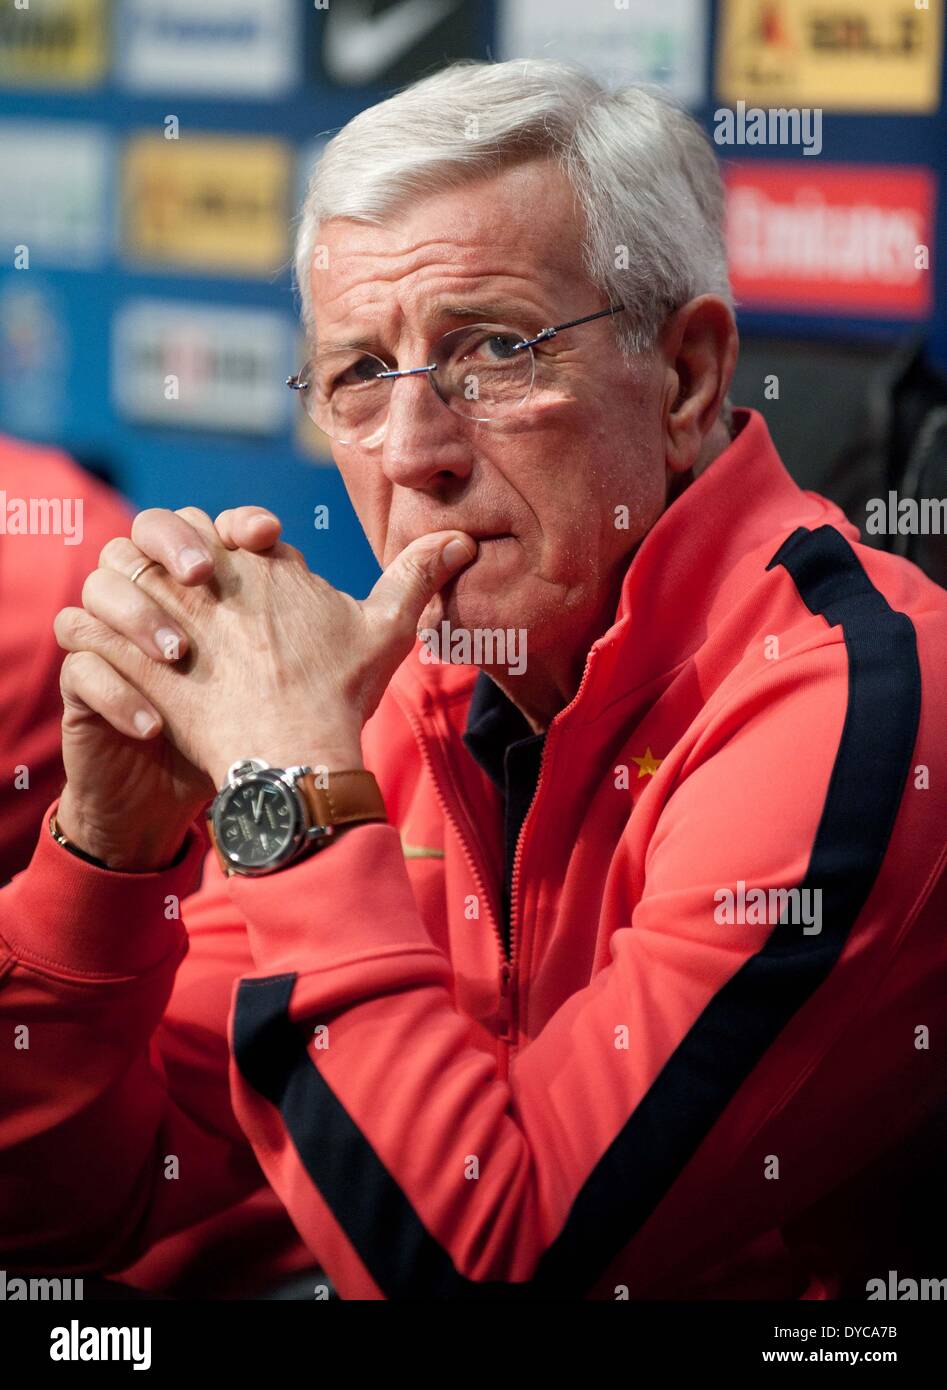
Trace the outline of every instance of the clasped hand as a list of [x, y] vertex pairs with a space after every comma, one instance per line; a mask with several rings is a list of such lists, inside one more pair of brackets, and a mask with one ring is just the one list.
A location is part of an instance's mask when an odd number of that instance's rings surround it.
[[[356, 601], [309, 570], [300, 551], [278, 540], [279, 522], [251, 507], [222, 513], [215, 523], [195, 508], [145, 511], [136, 518], [131, 537], [109, 541], [83, 588], [81, 608], [64, 608], [55, 619], [56, 640], [68, 653], [62, 669], [64, 759], [68, 778], [59, 819], [67, 818], [79, 839], [106, 848], [106, 862], [146, 868], [165, 858], [180, 833], [179, 821], [220, 786], [231, 763], [253, 755], [279, 767], [304, 763], [340, 769], [361, 766], [360, 734], [397, 667], [411, 649], [423, 610], [445, 582], [474, 557], [477, 544], [461, 532], [439, 532], [417, 538], [396, 557], [364, 601]], [[170, 835], [161, 834], [153, 814], [154, 834], [122, 835], [122, 818], [96, 783], [97, 774], [113, 794], [117, 766], [143, 790], [177, 812]], [[133, 583], [131, 577], [147, 559], [156, 561]], [[124, 814], [136, 793], [125, 781]], [[148, 744], [163, 745], [148, 757]]]

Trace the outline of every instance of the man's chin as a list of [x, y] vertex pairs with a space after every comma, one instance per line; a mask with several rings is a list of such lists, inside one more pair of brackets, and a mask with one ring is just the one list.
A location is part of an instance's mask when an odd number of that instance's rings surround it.
[[446, 620], [452, 628], [468, 629], [505, 627], [516, 623], [518, 609], [522, 606], [517, 599], [525, 578], [522, 549], [514, 537], [504, 537], [481, 541], [476, 559], [445, 585], [427, 606], [418, 625], [419, 629], [437, 627]]
[[461, 578], [452, 582], [436, 595], [426, 608], [419, 623], [419, 628], [439, 628], [445, 620], [452, 630], [468, 630], [502, 628], [516, 625], [517, 607], [514, 590], [508, 589], [497, 593], [473, 583], [463, 584]]

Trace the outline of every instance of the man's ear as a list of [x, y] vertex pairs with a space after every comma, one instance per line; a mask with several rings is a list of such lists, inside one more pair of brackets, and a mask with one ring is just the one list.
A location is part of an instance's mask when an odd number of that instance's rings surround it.
[[705, 439], [717, 421], [721, 406], [728, 392], [738, 354], [738, 335], [732, 311], [720, 296], [708, 294], [693, 299], [672, 314], [662, 328], [657, 346], [664, 360], [666, 381], [663, 408], [666, 463], [671, 476], [687, 472], [696, 465]]

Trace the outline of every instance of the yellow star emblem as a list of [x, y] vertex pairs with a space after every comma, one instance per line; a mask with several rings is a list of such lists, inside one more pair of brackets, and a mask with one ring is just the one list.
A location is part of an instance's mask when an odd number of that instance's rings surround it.
[[647, 776], [653, 776], [660, 766], [664, 759], [654, 758], [649, 745], [645, 753], [642, 757], [632, 757], [631, 761], [635, 763], [639, 768], [638, 779]]

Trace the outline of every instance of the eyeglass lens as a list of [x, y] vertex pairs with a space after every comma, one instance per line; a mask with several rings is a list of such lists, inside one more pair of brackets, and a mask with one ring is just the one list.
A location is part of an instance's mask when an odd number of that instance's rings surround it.
[[[424, 371], [441, 401], [456, 413], [469, 419], [485, 421], [502, 418], [522, 405], [531, 392], [536, 366], [531, 347], [525, 347], [522, 333], [501, 325], [480, 323], [449, 331], [435, 344]], [[319, 428], [338, 443], [368, 443], [381, 433], [387, 417], [394, 377], [382, 375], [392, 370], [381, 358], [363, 351], [345, 348], [317, 355], [300, 376], [309, 385], [301, 391], [306, 409]]]

